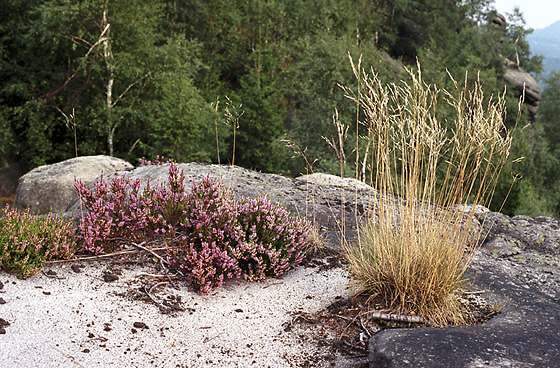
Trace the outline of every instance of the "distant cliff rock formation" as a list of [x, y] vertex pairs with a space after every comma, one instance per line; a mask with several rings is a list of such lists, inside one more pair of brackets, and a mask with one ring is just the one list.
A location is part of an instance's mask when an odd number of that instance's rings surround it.
[[541, 99], [540, 87], [532, 75], [520, 68], [518, 64], [506, 58], [504, 62], [506, 70], [505, 69], [504, 79], [509, 83], [513, 85], [519, 93], [520, 97], [524, 92], [524, 103], [528, 109], [531, 121], [535, 121], [537, 116], [538, 110]]
[[[541, 99], [540, 89], [539, 85], [533, 76], [521, 68], [519, 64], [504, 57], [504, 63], [505, 71], [503, 77], [505, 81], [514, 86], [520, 97], [524, 95], [524, 103], [528, 110], [530, 120], [535, 121], [536, 119]], [[505, 32], [507, 23], [506, 19], [502, 14], [496, 13], [492, 21], [491, 22]]]

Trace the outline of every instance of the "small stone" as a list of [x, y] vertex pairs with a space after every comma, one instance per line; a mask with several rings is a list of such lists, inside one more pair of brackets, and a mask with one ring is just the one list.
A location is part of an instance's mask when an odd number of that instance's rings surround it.
[[58, 274], [53, 270], [49, 270], [45, 273], [49, 276], [55, 276]]
[[77, 265], [71, 265], [71, 268], [73, 272], [77, 273], [81, 273], [82, 271], [81, 267], [83, 266]]
[[10, 325], [10, 323], [2, 318], [0, 318], [0, 328], [2, 328]]
[[4, 284], [0, 281], [0, 290], [4, 288]]
[[242, 309], [238, 308], [239, 309], [235, 309], [235, 313], [236, 312], [240, 313], [244, 311]]
[[132, 327], [131, 332], [134, 334], [138, 333], [137, 332], [137, 330], [133, 328]]
[[49, 291], [43, 291], [43, 294], [46, 295], [51, 295], [51, 292]]
[[119, 279], [118, 276], [117, 276], [113, 274], [104, 274], [103, 277], [104, 281], [107, 282], [113, 282], [118, 280]]
[[6, 334], [6, 330], [4, 328], [0, 328], [0, 334]]
[[86, 348], [87, 349], [82, 350], [83, 353], [90, 353], [90, 350]]
[[148, 327], [145, 323], [141, 322], [134, 322], [133, 326], [136, 328], [141, 329], [148, 329]]
[[0, 298], [0, 305], [5, 304], [6, 304], [6, 301], [2, 298]]

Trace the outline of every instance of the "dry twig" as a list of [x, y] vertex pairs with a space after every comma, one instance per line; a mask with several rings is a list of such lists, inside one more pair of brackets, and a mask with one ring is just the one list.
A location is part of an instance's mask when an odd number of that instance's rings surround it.
[[132, 245], [137, 248], [141, 250], [145, 251], [157, 258], [160, 262], [160, 264], [164, 272], [164, 273], [172, 287], [178, 290], [179, 288], [172, 280], [168, 273], [168, 269], [165, 264], [169, 265], [169, 263], [159, 255], [153, 251], [143, 246], [146, 242], [144, 241], [139, 244], [132, 242]]

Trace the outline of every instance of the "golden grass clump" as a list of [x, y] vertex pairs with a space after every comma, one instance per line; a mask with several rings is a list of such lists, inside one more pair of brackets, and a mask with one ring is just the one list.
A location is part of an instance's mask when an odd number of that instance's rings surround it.
[[[477, 246], [485, 235], [474, 217], [475, 206], [488, 204], [493, 194], [501, 170], [507, 162], [512, 138], [504, 123], [505, 110], [504, 95], [485, 100], [479, 80], [474, 81], [469, 89], [468, 77], [462, 85], [453, 80], [455, 91], [449, 92], [423, 82], [419, 66], [417, 74], [409, 70], [410, 82], [383, 86], [373, 71], [369, 74], [351, 61], [359, 88], [355, 90], [345, 89], [346, 95], [359, 106], [362, 126], [367, 133], [360, 141], [364, 145], [367, 156], [360, 159], [361, 168], [356, 167], [356, 171], [369, 175], [369, 182], [380, 192], [375, 201], [375, 213], [359, 228], [358, 244], [345, 244], [345, 255], [359, 287], [376, 298], [381, 298], [393, 313], [419, 315], [431, 324], [440, 326], [467, 323], [458, 298], [464, 283], [464, 274], [471, 261]], [[453, 118], [443, 121], [438, 118], [438, 103], [441, 99], [455, 112]]]

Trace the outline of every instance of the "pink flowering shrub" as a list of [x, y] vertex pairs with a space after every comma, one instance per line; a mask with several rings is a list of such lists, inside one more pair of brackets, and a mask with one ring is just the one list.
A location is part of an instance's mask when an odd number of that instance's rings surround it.
[[207, 177], [197, 184], [193, 184], [188, 200], [189, 206], [184, 218], [177, 228], [179, 236], [167, 248], [168, 260], [173, 267], [187, 271], [190, 276], [193, 288], [201, 293], [206, 293], [212, 288], [220, 287], [226, 279], [241, 277], [241, 270], [236, 255], [237, 248], [243, 245], [238, 243], [243, 237], [243, 231], [238, 221], [239, 212], [237, 202], [229, 196], [222, 184]]
[[242, 226], [244, 234], [243, 245], [238, 258], [245, 278], [251, 280], [260, 280], [268, 276], [279, 276], [288, 270], [292, 265], [301, 263], [305, 256], [304, 246], [309, 242], [308, 234], [311, 229], [311, 224], [289, 213], [285, 208], [273, 203], [266, 197], [260, 197], [256, 199], [243, 199], [239, 210], [240, 214], [238, 218]]
[[185, 173], [172, 163], [169, 168], [168, 185], [158, 184], [152, 189], [149, 182], [141, 197], [141, 206], [149, 211], [148, 218], [151, 229], [156, 233], [168, 236], [174, 235], [175, 229], [187, 213], [188, 200], [184, 184], [185, 178]]
[[144, 157], [139, 158], [139, 167], [153, 165], [160, 165], [168, 163], [173, 163], [173, 159], [167, 159], [163, 156], [161, 156], [157, 155], [155, 159], [153, 161], [148, 159]]
[[200, 293], [206, 293], [213, 288], [220, 287], [227, 279], [243, 277], [249, 280], [260, 280], [268, 276], [278, 276], [303, 260], [308, 239], [309, 222], [290, 214], [278, 204], [273, 204], [265, 197], [252, 200], [245, 198], [235, 200], [220, 182], [206, 177], [199, 183], [193, 183], [190, 193], [186, 194], [184, 185], [185, 175], [175, 164], [171, 164], [169, 171], [169, 186], [159, 185], [152, 188], [149, 184], [140, 192], [140, 183], [123, 177], [114, 179], [110, 184], [100, 180], [94, 193], [80, 182], [75, 185], [88, 212], [81, 220], [78, 231], [80, 238], [83, 242], [83, 250], [94, 253], [114, 250], [126, 241], [138, 241], [154, 236], [160, 236], [166, 239], [168, 261], [172, 267], [186, 271], [190, 277], [193, 288]]
[[72, 223], [66, 221], [51, 212], [46, 217], [33, 217], [28, 210], [20, 211], [6, 207], [0, 211], [0, 268], [10, 272], [16, 273], [18, 277], [25, 278], [35, 275], [43, 268], [45, 262], [52, 259], [67, 259], [72, 257], [77, 249]]
[[139, 192], [140, 184], [139, 180], [132, 182], [126, 177], [118, 177], [107, 183], [102, 176], [100, 181], [96, 182], [94, 191], [90, 190], [82, 181], [75, 181], [75, 187], [84, 206], [88, 211], [87, 215], [82, 217], [78, 226], [78, 238], [82, 243], [82, 251], [98, 254], [102, 252], [109, 252], [119, 248], [124, 241], [136, 241], [143, 237], [149, 221], [149, 209], [143, 206], [141, 196]]
[[309, 241], [307, 235], [311, 225], [306, 221], [288, 213], [286, 209], [277, 204], [272, 204], [268, 198], [262, 197], [255, 199], [241, 198], [235, 201], [221, 183], [206, 177], [198, 184], [193, 185], [188, 201], [190, 205], [186, 218], [179, 228], [182, 235], [168, 250], [168, 258], [172, 264], [190, 272], [193, 287], [200, 293], [205, 293], [213, 288], [220, 287], [226, 279], [242, 277], [250, 281], [261, 280], [268, 276], [279, 276], [302, 261], [305, 256], [305, 247]]
[[78, 236], [83, 245], [82, 251], [96, 254], [113, 251], [118, 249], [127, 242], [137, 242], [155, 235], [173, 235], [175, 227], [184, 215], [187, 197], [185, 193], [184, 180], [184, 173], [172, 164], [169, 171], [169, 186], [159, 184], [152, 188], [149, 182], [144, 190], [140, 192], [140, 180], [131, 181], [128, 177], [117, 177], [108, 183], [102, 178], [96, 183], [94, 192], [80, 181], [75, 182], [75, 187], [83, 204], [89, 212], [82, 218], [78, 227]]

